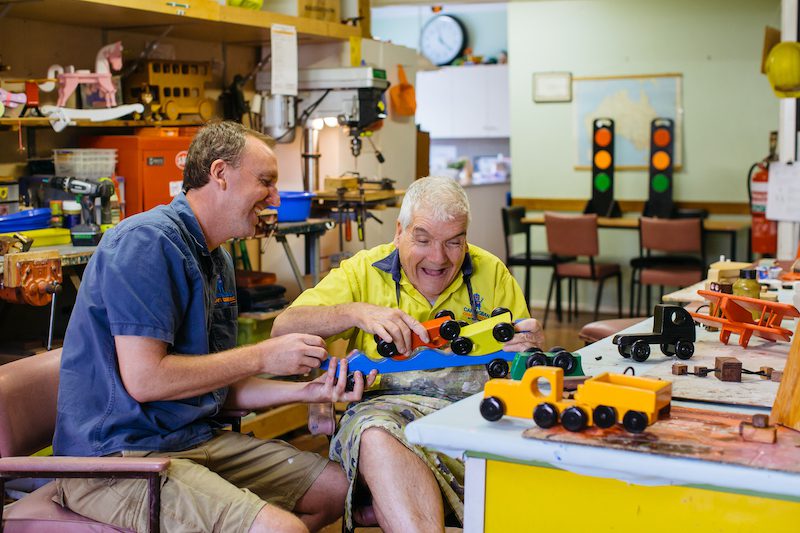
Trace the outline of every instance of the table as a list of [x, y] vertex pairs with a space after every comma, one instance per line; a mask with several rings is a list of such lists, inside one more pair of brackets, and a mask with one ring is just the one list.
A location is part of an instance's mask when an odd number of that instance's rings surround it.
[[[712, 233], [728, 235], [730, 239], [730, 259], [736, 261], [737, 252], [736, 240], [738, 232], [750, 228], [750, 220], [718, 219], [703, 219], [703, 226], [705, 232]], [[638, 230], [639, 224], [639, 218], [623, 217], [618, 218], [602, 217], [598, 217], [598, 227], [602, 228], [621, 229], [633, 229]], [[544, 215], [525, 216], [522, 220], [523, 224], [536, 225], [544, 225]], [[751, 255], [748, 240], [748, 257]]]
[[[638, 449], [616, 449], [610, 446], [557, 440], [559, 429], [539, 440], [523, 438], [521, 433], [535, 426], [531, 420], [508, 417], [492, 424], [479, 416], [480, 393], [408, 425], [405, 432], [410, 441], [466, 459], [465, 533], [484, 531], [526, 531], [543, 530], [608, 531], [688, 532], [693, 531], [796, 531], [800, 518], [800, 472], [755, 466], [758, 457], [771, 456], [768, 452], [752, 453], [752, 463], [726, 464], [709, 459], [670, 456], [659, 452], [654, 427], [635, 439], [618, 429], [608, 430], [617, 445], [638, 441]], [[742, 383], [724, 383], [713, 377], [671, 376], [672, 359], [662, 355], [657, 349], [646, 362], [636, 363], [619, 356], [609, 337], [579, 350], [586, 373], [619, 372], [632, 365], [638, 375], [666, 378], [673, 382], [673, 407], [696, 407], [750, 414], [769, 411], [779, 384], [745, 375]], [[695, 355], [686, 363], [712, 367], [715, 356], [736, 355], [749, 370], [761, 366], [784, 367], [790, 344], [769, 342], [753, 338], [748, 349], [719, 343], [718, 334], [698, 328]], [[730, 431], [725, 437], [716, 425], [708, 425], [708, 431], [697, 432], [709, 441], [730, 444]], [[627, 332], [652, 331], [652, 317], [623, 331]], [[800, 463], [800, 448], [789, 446], [791, 464]], [[715, 452], [709, 447], [706, 454], [713, 456]], [[789, 320], [783, 326], [794, 329]]]
[[[701, 302], [705, 301], [703, 297], [698, 294], [697, 291], [706, 288], [706, 281], [704, 280], [662, 296], [662, 301], [668, 303], [684, 303]], [[778, 298], [778, 302], [782, 303], [793, 304], [795, 289], [785, 289], [781, 288], [777, 290]]]

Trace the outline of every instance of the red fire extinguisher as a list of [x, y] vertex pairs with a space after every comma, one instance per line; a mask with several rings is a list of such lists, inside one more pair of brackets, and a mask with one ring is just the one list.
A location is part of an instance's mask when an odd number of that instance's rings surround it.
[[777, 143], [777, 135], [774, 131], [770, 137], [770, 155], [764, 160], [753, 165], [748, 172], [747, 187], [752, 221], [751, 226], [751, 240], [752, 252], [767, 256], [775, 256], [777, 252], [777, 222], [766, 219], [766, 210], [768, 193], [769, 163], [775, 160], [774, 156]]

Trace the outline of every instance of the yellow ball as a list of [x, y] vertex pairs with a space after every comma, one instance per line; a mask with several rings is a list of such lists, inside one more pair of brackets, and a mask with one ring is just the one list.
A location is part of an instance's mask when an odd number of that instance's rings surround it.
[[800, 43], [794, 42], [781, 42], [772, 48], [766, 60], [765, 69], [767, 77], [776, 95], [783, 98], [788, 97], [796, 98], [800, 96]]

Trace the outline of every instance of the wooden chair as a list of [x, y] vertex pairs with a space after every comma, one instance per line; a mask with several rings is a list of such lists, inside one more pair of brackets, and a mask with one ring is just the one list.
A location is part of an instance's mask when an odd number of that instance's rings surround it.
[[[596, 214], [571, 215], [547, 212], [544, 214], [548, 250], [554, 257], [557, 263], [554, 270], [555, 286], [559, 287], [561, 279], [567, 279], [569, 284], [568, 291], [568, 317], [572, 316], [574, 299], [574, 312], [577, 317], [577, 280], [581, 279], [594, 281], [598, 283], [593, 320], [597, 320], [600, 301], [605, 280], [609, 278], [617, 278], [617, 293], [619, 318], [621, 318], [622, 306], [621, 273], [620, 264], [595, 262], [594, 258], [599, 254], [599, 247], [597, 219]], [[556, 312], [560, 322], [562, 318], [560, 298], [556, 298]], [[587, 256], [587, 261], [561, 261], [565, 258]], [[545, 322], [549, 311], [550, 294], [545, 312]]]
[[664, 296], [664, 286], [682, 288], [704, 279], [706, 270], [702, 218], [662, 219], [658, 218], [642, 217], [639, 224], [640, 248], [639, 257], [632, 259], [630, 263], [632, 269], [631, 278], [630, 315], [634, 316], [634, 297], [636, 302], [635, 315], [641, 314], [642, 285], [646, 287], [646, 305], [645, 314], [652, 311], [651, 298], [651, 286], [660, 285], [660, 296]]

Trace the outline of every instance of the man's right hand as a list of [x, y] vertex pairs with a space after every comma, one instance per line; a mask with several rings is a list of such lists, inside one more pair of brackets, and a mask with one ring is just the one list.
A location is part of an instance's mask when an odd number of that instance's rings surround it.
[[261, 358], [262, 372], [274, 375], [292, 375], [305, 374], [318, 367], [328, 356], [326, 342], [320, 337], [315, 335], [292, 333], [269, 339], [258, 344]]
[[425, 343], [430, 341], [427, 331], [420, 322], [399, 309], [385, 307], [364, 303], [349, 304], [349, 310], [353, 315], [356, 326], [364, 332], [378, 335], [385, 341], [394, 343], [400, 353], [405, 354], [411, 352], [412, 340], [412, 332], [416, 333]]

